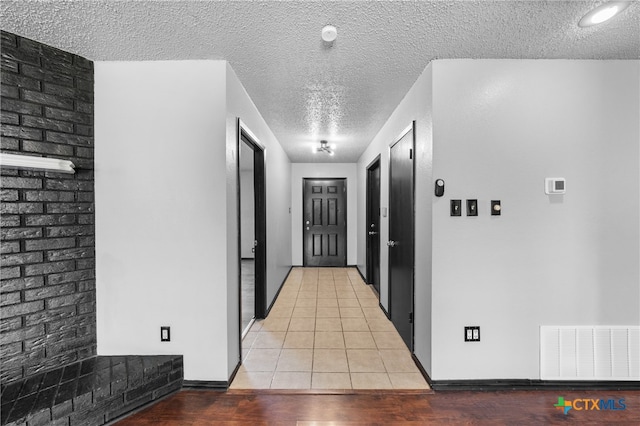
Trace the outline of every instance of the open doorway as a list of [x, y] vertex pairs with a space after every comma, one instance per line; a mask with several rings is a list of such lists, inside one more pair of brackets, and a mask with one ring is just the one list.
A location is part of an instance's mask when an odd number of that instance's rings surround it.
[[254, 151], [244, 141], [240, 146], [240, 217], [241, 237], [240, 241], [241, 261], [241, 326], [242, 334], [245, 334], [255, 318], [255, 223], [254, 158]]
[[255, 319], [265, 318], [266, 309], [266, 208], [264, 148], [245, 126], [238, 119], [238, 205], [239, 219], [238, 232], [239, 236], [240, 330], [240, 341], [249, 330]]

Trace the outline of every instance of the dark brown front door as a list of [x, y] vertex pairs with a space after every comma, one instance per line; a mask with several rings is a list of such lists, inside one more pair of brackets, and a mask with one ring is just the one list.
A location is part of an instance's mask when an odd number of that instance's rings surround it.
[[366, 229], [367, 243], [366, 247], [367, 259], [367, 282], [373, 285], [379, 295], [380, 291], [380, 189], [380, 158], [378, 157], [367, 169], [367, 218]]
[[346, 266], [346, 188], [345, 179], [304, 179], [304, 188], [303, 230], [304, 246], [304, 266]]
[[413, 352], [413, 319], [414, 289], [413, 285], [414, 263], [414, 171], [413, 163], [414, 133], [413, 127], [391, 147], [390, 157], [389, 214], [389, 273], [390, 315], [393, 323], [409, 349]]

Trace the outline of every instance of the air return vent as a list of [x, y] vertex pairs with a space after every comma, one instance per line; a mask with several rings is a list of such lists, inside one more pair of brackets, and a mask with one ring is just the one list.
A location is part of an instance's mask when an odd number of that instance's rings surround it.
[[640, 380], [640, 326], [581, 326], [577, 327], [555, 326], [542, 326], [540, 330], [540, 380]]

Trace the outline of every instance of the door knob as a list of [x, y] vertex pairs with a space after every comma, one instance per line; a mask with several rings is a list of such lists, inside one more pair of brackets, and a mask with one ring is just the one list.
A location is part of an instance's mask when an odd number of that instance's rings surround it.
[[391, 240], [390, 239], [387, 243], [387, 246], [392, 247], [396, 247], [394, 246], [398, 245], [398, 242]]
[[310, 223], [311, 222], [307, 220], [306, 223], [306, 225], [309, 225]]
[[368, 235], [376, 235], [379, 233], [374, 231], [370, 231], [369, 230]]
[[311, 229], [307, 226], [306, 229], [307, 230]]

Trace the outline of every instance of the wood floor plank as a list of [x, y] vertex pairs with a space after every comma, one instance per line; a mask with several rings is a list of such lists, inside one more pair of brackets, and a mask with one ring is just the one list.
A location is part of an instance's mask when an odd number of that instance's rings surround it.
[[[117, 423], [118, 426], [171, 425], [290, 425], [309, 426], [417, 424], [452, 425], [541, 425], [545, 424], [618, 425], [640, 425], [640, 390], [608, 391], [571, 391], [551, 390], [475, 392], [461, 391], [441, 391], [429, 394], [420, 394], [385, 392], [339, 395], [333, 394], [307, 394], [262, 392], [244, 393], [184, 390]], [[625, 399], [626, 410], [571, 410], [566, 415], [553, 405], [558, 402], [559, 395], [570, 401], [581, 399]]]

